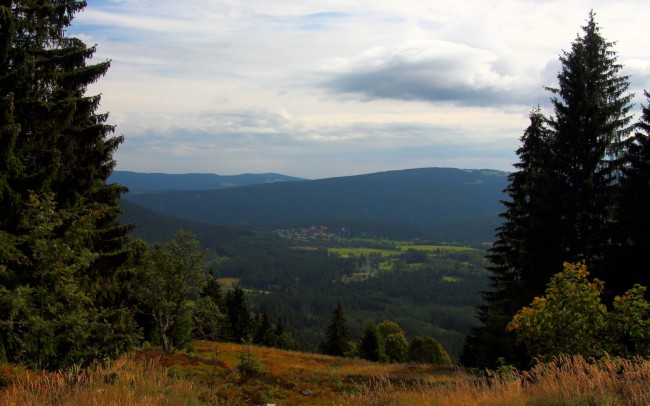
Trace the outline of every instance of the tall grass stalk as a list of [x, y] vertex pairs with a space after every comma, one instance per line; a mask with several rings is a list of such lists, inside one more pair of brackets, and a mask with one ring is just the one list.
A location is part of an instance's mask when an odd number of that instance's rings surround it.
[[619, 405], [642, 406], [650, 405], [650, 360], [641, 358], [625, 359], [607, 357], [599, 360], [586, 360], [580, 356], [560, 356], [547, 363], [539, 363], [529, 371], [521, 372], [513, 371], [507, 374], [489, 374], [483, 377], [477, 377], [466, 372], [464, 378], [455, 382], [439, 384], [425, 382], [415, 385], [399, 386], [386, 379], [378, 379], [358, 386], [354, 393], [340, 398], [340, 405], [444, 405], [457, 406], [548, 405], [554, 404], [571, 405]]
[[56, 373], [42, 372], [37, 374], [27, 371], [16, 375], [8, 385], [0, 391], [0, 405], [69, 405], [73, 404], [84, 405], [131, 405], [135, 406], [180, 405], [198, 405], [199, 403], [195, 387], [191, 381], [169, 377], [166, 369], [162, 367], [158, 359], [145, 360], [137, 359], [135, 355], [129, 355], [102, 366], [95, 366], [84, 369], [73, 368], [65, 373]]

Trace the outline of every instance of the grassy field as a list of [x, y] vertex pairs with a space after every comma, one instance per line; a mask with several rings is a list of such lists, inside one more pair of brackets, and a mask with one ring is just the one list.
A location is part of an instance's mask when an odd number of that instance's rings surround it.
[[442, 251], [449, 252], [475, 251], [476, 249], [474, 248], [458, 246], [434, 245], [399, 245], [398, 248], [403, 251], [410, 249], [420, 250], [430, 252]]
[[217, 281], [224, 286], [228, 288], [232, 288], [234, 286], [239, 284], [239, 278], [217, 278]]
[[347, 258], [353, 256], [359, 256], [363, 255], [366, 256], [370, 254], [377, 254], [383, 257], [395, 256], [400, 254], [400, 251], [394, 250], [381, 249], [369, 248], [330, 248], [328, 252], [336, 253], [342, 257]]
[[475, 251], [476, 249], [468, 247], [437, 245], [397, 245], [395, 250], [374, 248], [330, 248], [329, 251], [345, 257], [366, 255], [373, 254], [377, 254], [383, 257], [395, 256], [400, 254], [409, 249], [424, 251], [430, 253], [434, 253], [439, 251], [450, 252]]
[[574, 405], [650, 405], [650, 361], [642, 359], [629, 360], [615, 359], [588, 362], [580, 357], [561, 357], [548, 364], [540, 364], [526, 372], [508, 372], [476, 375], [466, 371], [425, 365], [381, 364], [355, 360], [224, 343], [196, 341], [192, 353], [166, 354], [152, 350], [136, 352], [99, 366], [58, 373], [29, 371], [12, 365], [0, 364], [0, 405], [7, 405], [190, 405], [233, 405], [256, 404], [300, 405]]

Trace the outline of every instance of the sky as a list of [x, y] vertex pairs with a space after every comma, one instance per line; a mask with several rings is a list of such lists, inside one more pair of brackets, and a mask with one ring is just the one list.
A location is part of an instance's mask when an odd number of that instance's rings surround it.
[[646, 0], [492, 0], [376, 0], [372, 1], [338, 0], [89, 0], [87, 9], [77, 15], [67, 33], [98, 47], [92, 62], [112, 61], [107, 75], [89, 88], [87, 94], [103, 94], [99, 112], [110, 112], [109, 122], [125, 140], [116, 153], [117, 170], [174, 173], [215, 173], [223, 175], [272, 172], [313, 179], [422, 167], [511, 170], [530, 110], [538, 104], [549, 113], [549, 94], [543, 87], [556, 86], [560, 55], [571, 46], [593, 8], [603, 36], [611, 42], [626, 75], [630, 75], [630, 92], [634, 93], [637, 112], [645, 101], [642, 90], [650, 88], [650, 3]]

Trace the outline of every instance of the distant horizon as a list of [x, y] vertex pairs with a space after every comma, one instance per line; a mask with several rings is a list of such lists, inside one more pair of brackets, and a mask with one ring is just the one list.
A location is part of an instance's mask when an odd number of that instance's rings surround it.
[[455, 169], [463, 171], [489, 171], [502, 172], [506, 175], [512, 171], [504, 171], [499, 169], [489, 168], [459, 168], [453, 167], [433, 166], [431, 167], [420, 167], [397, 169], [390, 169], [364, 173], [346, 175], [332, 176], [320, 178], [310, 178], [283, 173], [275, 172], [248, 172], [229, 174], [210, 172], [163, 172], [157, 171], [151, 172], [132, 170], [115, 169], [111, 172], [124, 172], [141, 174], [154, 175], [212, 175], [228, 177], [232, 176], [249, 175], [279, 175], [291, 177], [304, 180], [314, 180], [334, 178], [356, 176], [360, 176], [386, 172], [405, 171], [423, 169]]

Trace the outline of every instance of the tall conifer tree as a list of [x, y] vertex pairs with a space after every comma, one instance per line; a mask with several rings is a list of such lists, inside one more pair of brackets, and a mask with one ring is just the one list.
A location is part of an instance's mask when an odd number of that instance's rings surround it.
[[467, 365], [494, 366], [498, 356], [512, 362], [523, 363], [527, 357], [514, 350], [512, 338], [506, 335], [505, 326], [519, 308], [529, 303], [533, 297], [542, 295], [551, 276], [561, 271], [563, 262], [585, 259], [594, 275], [609, 282], [618, 276], [607, 267], [606, 257], [611, 253], [611, 229], [616, 203], [615, 192], [621, 174], [626, 138], [630, 132], [631, 94], [627, 93], [628, 77], [620, 74], [621, 69], [611, 43], [603, 39], [592, 11], [580, 36], [572, 43], [571, 50], [562, 54], [557, 88], [547, 88], [552, 94], [553, 115], [547, 120], [536, 110], [531, 115], [531, 125], [522, 139], [522, 146], [517, 152], [520, 158], [506, 191], [510, 199], [505, 202], [504, 223], [498, 230], [495, 245], [490, 251], [491, 291], [485, 293], [486, 305], [478, 310], [482, 326], [470, 331], [462, 359]]
[[[0, 107], [0, 189], [0, 238], [7, 243], [0, 251], [0, 263], [7, 269], [0, 277], [0, 287], [5, 291], [0, 308], [0, 327], [4, 341], [4, 356], [11, 360], [32, 350], [19, 347], [29, 345], [15, 319], [17, 305], [21, 302], [27, 312], [36, 311], [37, 302], [30, 294], [19, 301], [16, 293], [43, 283], [38, 270], [38, 251], [31, 243], [29, 224], [34, 224], [34, 201], [47, 203], [37, 206], [49, 211], [56, 226], [47, 237], [49, 241], [60, 241], [71, 249], [90, 253], [93, 260], [84, 266], [75, 265], [69, 277], [74, 279], [73, 287], [83, 293], [86, 312], [73, 317], [86, 317], [87, 333], [78, 339], [82, 342], [57, 348], [60, 362], [54, 357], [38, 366], [59, 368], [64, 363], [80, 362], [127, 348], [134, 340], [131, 312], [125, 305], [127, 297], [121, 282], [127, 276], [117, 269], [127, 256], [124, 246], [127, 227], [120, 226], [116, 219], [119, 212], [119, 196], [125, 189], [116, 185], [107, 185], [106, 181], [115, 164], [112, 156], [123, 137], [109, 137], [115, 129], [106, 123], [107, 115], [98, 113], [100, 96], [86, 96], [87, 87], [104, 75], [109, 67], [109, 61], [93, 64], [86, 63], [95, 52], [95, 47], [87, 47], [81, 40], [65, 35], [74, 15], [86, 7], [86, 1], [52, 0], [1, 0], [0, 5]], [[83, 230], [79, 229], [75, 237], [70, 234], [76, 223], [69, 217], [83, 218]], [[71, 269], [69, 262], [60, 269]], [[73, 353], [71, 347], [84, 349]]]
[[530, 112], [530, 124], [521, 138], [521, 146], [516, 152], [519, 157], [519, 162], [513, 165], [517, 170], [509, 175], [509, 184], [505, 191], [509, 199], [501, 202], [507, 209], [501, 216], [503, 223], [497, 230], [497, 240], [488, 253], [490, 263], [489, 270], [492, 274], [490, 278], [490, 291], [484, 292], [486, 304], [479, 308], [478, 313], [482, 326], [471, 329], [467, 336], [461, 362], [468, 365], [494, 366], [498, 358], [503, 357], [512, 360], [523, 361], [525, 356], [515, 344], [513, 335], [505, 333], [505, 327], [517, 310], [529, 303], [534, 292], [530, 289], [531, 279], [536, 276], [541, 279], [545, 273], [544, 268], [545, 261], [540, 256], [541, 252], [535, 249], [535, 245], [549, 243], [553, 237], [555, 220], [547, 198], [552, 188], [551, 177], [546, 166], [550, 157], [549, 144], [550, 133], [546, 126], [546, 119], [538, 107]]
[[[602, 37], [592, 11], [582, 34], [574, 41], [570, 52], [565, 52], [560, 58], [562, 68], [558, 75], [559, 88], [549, 88], [553, 96], [554, 114], [549, 121], [553, 136], [553, 154], [552, 167], [560, 186], [555, 199], [561, 203], [560, 232], [557, 236], [557, 243], [553, 255], [562, 255], [561, 261], [575, 261], [584, 257], [593, 276], [603, 279], [614, 287], [618, 271], [608, 271], [604, 261], [610, 245], [610, 227], [616, 202], [614, 191], [620, 179], [622, 159], [625, 149], [625, 142], [632, 130], [630, 113], [632, 94], [628, 93], [629, 77], [620, 73], [622, 66], [618, 64], [616, 54], [612, 49], [613, 44]], [[552, 273], [561, 272], [560, 262]]]
[[338, 300], [335, 309], [332, 314], [326, 332], [326, 337], [323, 346], [323, 352], [326, 354], [336, 356], [344, 356], [348, 348], [348, 342], [349, 336], [347, 322], [343, 306], [340, 300]]
[[628, 289], [635, 283], [648, 287], [650, 283], [650, 267], [648, 263], [647, 256], [650, 251], [650, 193], [650, 93], [645, 91], [647, 103], [642, 109], [642, 114], [636, 126], [636, 131], [634, 137], [630, 139], [629, 146], [624, 159], [623, 177], [621, 182], [620, 195], [620, 203], [617, 218], [618, 227], [614, 235], [617, 242], [613, 255], [609, 262], [611, 268], [626, 271], [621, 273], [617, 281], [617, 290]]

